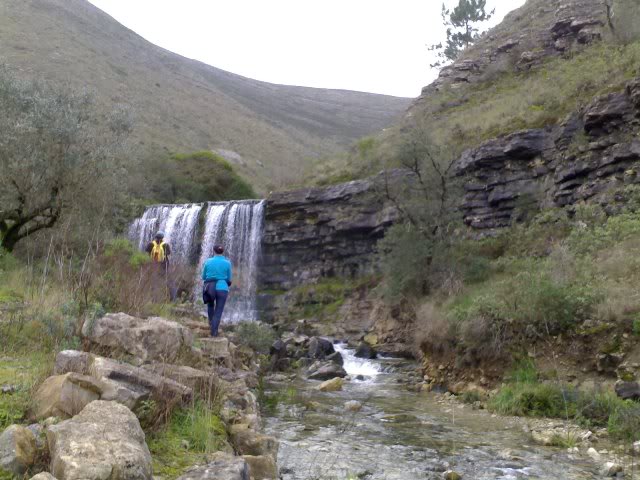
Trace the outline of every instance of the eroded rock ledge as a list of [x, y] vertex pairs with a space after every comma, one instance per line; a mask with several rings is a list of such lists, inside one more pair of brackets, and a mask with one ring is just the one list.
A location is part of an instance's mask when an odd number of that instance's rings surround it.
[[464, 201], [461, 206], [466, 224], [475, 229], [487, 231], [509, 226], [527, 208], [565, 207], [584, 201], [600, 203], [606, 210], [612, 210], [616, 192], [626, 185], [639, 183], [640, 151], [640, 77], [628, 83], [624, 91], [603, 95], [559, 125], [542, 129], [525, 130], [491, 140], [477, 148], [466, 151], [456, 163], [456, 174], [466, 177]]
[[[329, 187], [311, 188], [274, 194], [269, 197], [265, 217], [265, 225], [262, 246], [263, 252], [260, 273], [260, 284], [263, 289], [284, 290], [325, 277], [353, 277], [370, 273], [374, 270], [374, 264], [377, 242], [383, 237], [386, 230], [397, 218], [397, 210], [381, 196], [380, 186], [383, 179], [381, 175], [370, 179], [359, 180]], [[399, 170], [387, 173], [391, 182], [406, 177], [407, 173]]]

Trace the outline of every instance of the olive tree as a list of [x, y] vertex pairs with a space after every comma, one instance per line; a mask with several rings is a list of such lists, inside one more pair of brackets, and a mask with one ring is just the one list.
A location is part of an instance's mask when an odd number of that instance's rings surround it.
[[19, 241], [41, 230], [53, 227], [66, 215], [98, 207], [106, 211], [118, 199], [123, 183], [123, 156], [131, 125], [127, 110], [121, 106], [102, 114], [91, 94], [52, 87], [41, 82], [21, 80], [5, 68], [0, 69], [0, 245], [11, 252]]

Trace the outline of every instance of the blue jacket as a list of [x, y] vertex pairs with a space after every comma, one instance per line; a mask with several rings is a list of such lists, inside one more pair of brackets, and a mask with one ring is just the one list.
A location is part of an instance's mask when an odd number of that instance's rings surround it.
[[232, 280], [232, 264], [227, 258], [221, 255], [216, 255], [216, 256], [209, 258], [204, 264], [202, 275], [202, 279], [206, 282], [216, 281], [216, 290], [228, 291]]

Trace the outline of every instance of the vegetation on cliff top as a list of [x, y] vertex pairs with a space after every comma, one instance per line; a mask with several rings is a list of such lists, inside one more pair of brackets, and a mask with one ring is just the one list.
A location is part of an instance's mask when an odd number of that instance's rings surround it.
[[176, 154], [166, 158], [157, 158], [144, 162], [141, 169], [139, 182], [140, 196], [148, 198], [150, 202], [171, 204], [184, 203], [202, 203], [210, 201], [238, 200], [258, 197], [251, 185], [238, 175], [232, 165], [219, 155], [209, 151], [201, 151], [187, 154]]

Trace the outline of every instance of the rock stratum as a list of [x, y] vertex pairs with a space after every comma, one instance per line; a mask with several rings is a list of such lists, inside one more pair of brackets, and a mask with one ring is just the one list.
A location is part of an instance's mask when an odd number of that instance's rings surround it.
[[383, 237], [386, 230], [398, 217], [398, 212], [391, 203], [385, 200], [382, 189], [385, 174], [393, 181], [401, 181], [408, 175], [399, 169], [379, 176], [328, 187], [309, 188], [270, 195], [267, 201], [262, 246], [262, 264], [260, 270], [260, 283], [263, 289], [286, 290], [304, 284], [312, 283], [322, 278], [331, 277], [350, 278], [375, 272], [375, 255], [378, 241]]
[[456, 174], [465, 177], [465, 197], [461, 206], [466, 224], [477, 230], [492, 230], [508, 226], [519, 219], [523, 207], [546, 208], [571, 206], [581, 202], [594, 202], [613, 212], [615, 208], [616, 194], [626, 186], [639, 183], [640, 153], [640, 77], [628, 83], [625, 90], [600, 96], [560, 124], [539, 129], [524, 130], [488, 141], [477, 148], [466, 151], [456, 163]]

